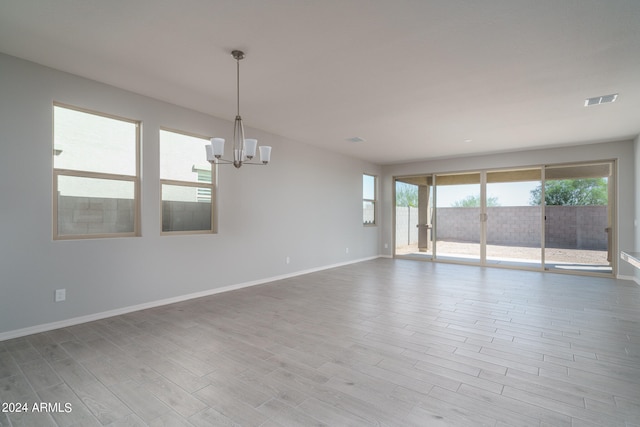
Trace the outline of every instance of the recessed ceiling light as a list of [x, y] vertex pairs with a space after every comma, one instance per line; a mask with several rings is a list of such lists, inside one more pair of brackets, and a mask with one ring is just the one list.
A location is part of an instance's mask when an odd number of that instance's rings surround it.
[[617, 92], [616, 94], [612, 94], [608, 95], [600, 96], [589, 98], [585, 100], [584, 105], [585, 107], [589, 106], [615, 102], [618, 96]]
[[355, 143], [358, 143], [366, 141], [364, 138], [358, 137], [350, 137], [352, 138], [348, 138], [347, 141]]
[[462, 142], [467, 143], [471, 143], [472, 141], [472, 139], [464, 139], [464, 141]]

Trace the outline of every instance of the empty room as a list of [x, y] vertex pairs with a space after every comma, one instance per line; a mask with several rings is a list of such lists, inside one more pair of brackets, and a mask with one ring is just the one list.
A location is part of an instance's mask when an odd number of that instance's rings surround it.
[[399, 0], [130, 1], [2, 0], [0, 10], [0, 427], [35, 426], [639, 426], [640, 420], [640, 4], [637, 0], [537, 1]]

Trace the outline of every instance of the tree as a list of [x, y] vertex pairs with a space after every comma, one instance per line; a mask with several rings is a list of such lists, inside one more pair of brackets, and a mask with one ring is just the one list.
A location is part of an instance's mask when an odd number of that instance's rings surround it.
[[[456, 201], [451, 204], [452, 207], [480, 207], [481, 203], [480, 202], [480, 195], [473, 196], [471, 195], [461, 200]], [[500, 204], [497, 197], [492, 196], [487, 198], [486, 207], [493, 207], [500, 206]]]
[[[587, 178], [583, 179], [550, 180], [545, 183], [545, 205], [606, 205], [608, 201], [607, 182], [607, 178]], [[541, 185], [530, 191], [530, 205], [540, 205], [541, 197], [542, 187]]]
[[396, 185], [396, 206], [403, 207], [417, 207], [418, 203], [418, 187], [407, 183], [397, 182]]

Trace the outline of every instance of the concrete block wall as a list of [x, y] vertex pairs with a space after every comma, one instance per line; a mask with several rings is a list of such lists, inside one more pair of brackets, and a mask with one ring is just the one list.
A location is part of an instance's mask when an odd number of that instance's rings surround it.
[[546, 209], [546, 220], [545, 224], [546, 242], [546, 247], [563, 247], [596, 250], [606, 250], [608, 237], [605, 229], [608, 225], [607, 206], [548, 206]]
[[[135, 207], [133, 200], [127, 199], [59, 196], [58, 201], [58, 235], [74, 235], [134, 232]], [[172, 201], [165, 201], [162, 206], [163, 214], [163, 231], [177, 231], [206, 230], [211, 228], [211, 205], [207, 203]]]
[[607, 211], [602, 209], [598, 206], [590, 206], [591, 209], [582, 209], [578, 210], [577, 219], [578, 226], [577, 231], [577, 241], [578, 247], [589, 249], [599, 249], [606, 250], [607, 247], [606, 242], [608, 235], [606, 231], [608, 224]]
[[436, 235], [438, 240], [446, 240], [480, 243], [480, 231], [479, 222], [480, 208], [462, 208], [446, 207], [436, 209]]
[[527, 206], [523, 207], [487, 207], [487, 244], [522, 246], [529, 247], [539, 247], [541, 240], [541, 208], [536, 206]]
[[67, 196], [58, 196], [58, 235], [76, 235], [134, 232], [135, 209], [133, 200], [127, 199], [81, 197]]
[[571, 207], [550, 206], [546, 208], [545, 233], [545, 243], [547, 247], [577, 247], [577, 226], [576, 217], [577, 211]]
[[211, 228], [211, 203], [175, 201], [162, 201], [162, 231], [183, 231], [206, 230]]
[[[547, 219], [545, 223], [546, 247], [555, 247], [596, 250], [606, 250], [608, 237], [605, 231], [608, 223], [607, 206], [547, 206], [546, 211]], [[487, 243], [499, 245], [538, 247], [541, 241], [541, 223], [540, 206], [524, 206], [520, 207], [487, 207]], [[437, 238], [441, 240], [459, 241], [475, 243], [480, 242], [479, 208], [460, 208], [446, 207], [437, 209]], [[417, 243], [417, 208], [412, 208], [410, 216], [407, 207], [398, 207], [396, 211], [396, 237], [399, 244], [413, 243]]]

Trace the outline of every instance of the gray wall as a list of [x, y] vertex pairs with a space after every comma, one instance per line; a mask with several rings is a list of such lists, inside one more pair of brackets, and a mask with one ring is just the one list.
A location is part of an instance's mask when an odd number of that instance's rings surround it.
[[[272, 164], [267, 167], [221, 167], [219, 177], [218, 235], [160, 236], [160, 201], [158, 131], [160, 126], [201, 134], [230, 138], [234, 124], [230, 122], [0, 54], [0, 208], [0, 333], [21, 329], [156, 301], [377, 256], [378, 252], [380, 227], [362, 227], [362, 173], [380, 175], [378, 166], [249, 128], [245, 133], [274, 148]], [[142, 121], [142, 237], [57, 241], [52, 241], [52, 105], [54, 101]], [[54, 304], [54, 291], [66, 287], [67, 301]]]
[[406, 176], [445, 172], [457, 172], [539, 165], [601, 160], [617, 159], [617, 208], [616, 212], [617, 226], [614, 247], [615, 261], [618, 265], [618, 275], [630, 277], [637, 273], [628, 263], [618, 261], [620, 257], [620, 251], [638, 247], [637, 243], [640, 239], [634, 226], [634, 215], [637, 215], [635, 185], [638, 169], [637, 150], [634, 158], [634, 141], [627, 140], [536, 150], [446, 159], [439, 159], [412, 163], [383, 166], [380, 183], [382, 204], [381, 221], [381, 254], [391, 256], [393, 247], [392, 229], [393, 225], [393, 216], [392, 185], [394, 176]]
[[[634, 224], [634, 244], [631, 250], [636, 252], [640, 252], [640, 197], [636, 196], [634, 199], [635, 206], [633, 226]], [[634, 185], [634, 194], [638, 194], [640, 191], [640, 136], [637, 136], [634, 142], [634, 154], [635, 166], [633, 183]], [[634, 269], [635, 279], [638, 284], [640, 284], [640, 269]]]

